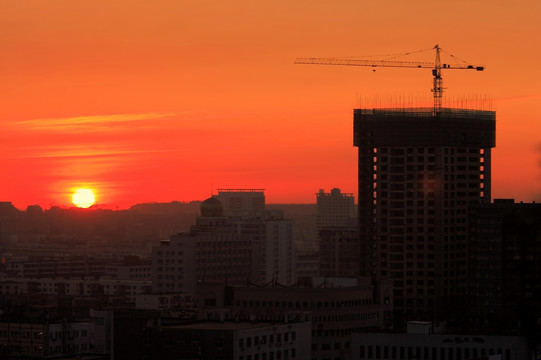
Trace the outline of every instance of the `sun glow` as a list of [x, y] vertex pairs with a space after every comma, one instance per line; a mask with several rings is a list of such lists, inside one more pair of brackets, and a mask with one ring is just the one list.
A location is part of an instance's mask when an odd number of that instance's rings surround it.
[[72, 196], [72, 201], [74, 205], [80, 208], [88, 208], [94, 204], [95, 202], [95, 196], [92, 190], [91, 189], [83, 188], [78, 188], [80, 189], [76, 189]]

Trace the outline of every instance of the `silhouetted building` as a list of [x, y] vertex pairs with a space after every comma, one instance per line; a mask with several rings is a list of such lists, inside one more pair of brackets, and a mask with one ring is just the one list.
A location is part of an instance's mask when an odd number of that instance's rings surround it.
[[320, 256], [319, 263], [319, 275], [324, 276], [355, 277], [360, 275], [359, 268], [360, 249], [358, 237], [358, 230], [356, 222], [354, 204], [354, 198], [353, 194], [343, 193], [337, 188], [333, 188], [329, 193], [325, 193], [321, 188], [316, 195], [316, 220], [317, 238]]
[[293, 225], [291, 220], [284, 218], [283, 211], [279, 210], [265, 210], [265, 198], [263, 189], [219, 189], [219, 195], [212, 197], [224, 205], [224, 215], [240, 235], [250, 239], [251, 245], [251, 263], [250, 282], [261, 285], [273, 282], [277, 282], [283, 285], [290, 285], [296, 282], [295, 257], [295, 250], [293, 244]]
[[195, 293], [197, 281], [222, 281], [228, 284], [235, 285], [246, 284], [250, 279], [252, 245], [249, 238], [238, 234], [234, 226], [223, 214], [222, 204], [216, 198], [210, 198], [201, 203], [201, 215], [190, 231], [171, 236], [169, 241], [162, 241], [159, 246], [153, 247], [152, 255], [153, 261], [153, 293], [176, 293], [180, 292]]
[[247, 213], [241, 217], [230, 217], [229, 220], [235, 227], [237, 232], [244, 237], [250, 239], [251, 245], [251, 266], [250, 281], [256, 284], [263, 285], [272, 282], [277, 282], [283, 285], [290, 285], [296, 282], [295, 255], [293, 244], [293, 240], [292, 229], [293, 225], [291, 220], [284, 219], [282, 211], [278, 210], [267, 211], [254, 213]]
[[406, 320], [445, 318], [451, 320], [461, 311], [467, 291], [467, 222], [469, 204], [490, 203], [491, 193], [491, 150], [495, 145], [495, 112], [445, 108], [435, 114], [432, 108], [420, 109], [358, 109], [354, 111], [354, 145], [358, 147], [359, 195], [358, 207], [361, 254], [361, 273], [372, 276], [375, 281], [391, 279], [394, 285], [395, 319], [398, 326], [404, 326]]
[[347, 226], [350, 219], [355, 217], [354, 202], [354, 198], [353, 194], [347, 193], [341, 193], [340, 188], [333, 188], [329, 193], [325, 193], [324, 189], [320, 189], [318, 193], [316, 193], [316, 225], [318, 230], [324, 227], [331, 226]]
[[472, 325], [475, 329], [494, 330], [519, 333], [539, 338], [541, 332], [541, 204], [529, 203], [514, 203], [514, 199], [496, 200], [491, 204], [478, 204], [470, 207], [469, 216], [470, 239], [469, 244], [469, 259], [468, 297], [470, 301], [470, 313]]
[[212, 197], [201, 203], [201, 216], [197, 218], [196, 223], [190, 231], [171, 236], [169, 241], [162, 241], [160, 245], [153, 247], [153, 293], [195, 292], [196, 282], [223, 282], [229, 285], [244, 285], [250, 282], [264, 284], [272, 281], [288, 285], [296, 281], [291, 221], [284, 219], [281, 211], [255, 211], [248, 210], [236, 213], [237, 215], [225, 216], [223, 206], [217, 197]]
[[59, 257], [49, 257], [33, 256], [27, 258], [23, 257], [16, 259], [8, 259], [5, 263], [5, 271], [10, 277], [23, 278], [70, 278], [93, 277], [98, 277], [106, 275], [106, 266], [109, 260], [101, 259], [97, 259], [79, 256]]
[[111, 303], [115, 301], [121, 303], [135, 303], [135, 296], [151, 291], [151, 281], [147, 280], [121, 279], [113, 279], [85, 278], [74, 279], [54, 278], [40, 278], [38, 279], [13, 279], [0, 281], [0, 296], [30, 294], [35, 296], [40, 295], [54, 295], [76, 297], [96, 297], [104, 299], [109, 299]]
[[316, 194], [316, 225], [318, 229], [328, 226], [347, 226], [350, 219], [355, 217], [354, 199], [353, 194], [341, 193], [339, 188], [333, 188], [330, 193], [326, 193], [325, 190], [321, 189]]

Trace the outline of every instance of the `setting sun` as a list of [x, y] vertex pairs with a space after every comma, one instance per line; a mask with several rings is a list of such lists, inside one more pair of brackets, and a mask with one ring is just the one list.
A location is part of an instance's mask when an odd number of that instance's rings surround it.
[[92, 190], [84, 188], [80, 188], [75, 191], [72, 196], [72, 201], [74, 205], [80, 208], [88, 208], [94, 204], [95, 202], [95, 196]]

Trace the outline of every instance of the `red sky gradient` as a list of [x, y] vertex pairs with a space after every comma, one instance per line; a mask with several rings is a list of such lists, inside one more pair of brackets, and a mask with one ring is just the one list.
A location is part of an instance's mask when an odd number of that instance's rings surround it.
[[[430, 49], [436, 44], [457, 57], [487, 68], [484, 72], [444, 70], [444, 99], [453, 99], [450, 104], [462, 104], [461, 99], [492, 98], [482, 108], [497, 110], [497, 146], [493, 154], [493, 197], [512, 197], [524, 201], [541, 200], [541, 29], [541, 1], [532, 0], [388, 1], [384, 2], [351, 0], [334, 2], [314, 0], [277, 1], [89, 0], [2, 0], [0, 7], [0, 77], [0, 201], [11, 201], [22, 210], [29, 204], [70, 206], [73, 188], [87, 186], [95, 190], [100, 207], [125, 208], [139, 202], [204, 200], [217, 188], [266, 188], [267, 203], [313, 203], [318, 188], [340, 187], [342, 191], [356, 193], [356, 149], [352, 144], [352, 109], [375, 101], [384, 105], [401, 104], [403, 99], [429, 98], [432, 78], [430, 69], [361, 68], [341, 66], [293, 65], [295, 57], [358, 57]], [[434, 51], [427, 51], [414, 58], [433, 62]]]

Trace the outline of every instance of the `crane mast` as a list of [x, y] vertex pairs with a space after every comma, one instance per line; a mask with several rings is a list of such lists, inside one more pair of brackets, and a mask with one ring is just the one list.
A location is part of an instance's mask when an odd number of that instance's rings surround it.
[[436, 44], [433, 49], [436, 53], [434, 63], [426, 62], [406, 61], [384, 60], [349, 59], [333, 58], [297, 58], [294, 63], [299, 64], [339, 65], [352, 66], [385, 67], [416, 68], [431, 68], [433, 77], [433, 86], [431, 90], [434, 100], [434, 111], [439, 112], [442, 108], [443, 86], [442, 69], [466, 69], [480, 71], [484, 70], [484, 66], [477, 66], [466, 64], [441, 64], [441, 57], [440, 53], [442, 49]]
[[434, 69], [432, 70], [433, 74], [433, 89], [432, 89], [434, 100], [434, 111], [438, 111], [442, 109], [443, 86], [443, 82], [441, 72], [441, 68], [440, 49], [437, 43], [434, 48], [436, 51], [436, 55]]

